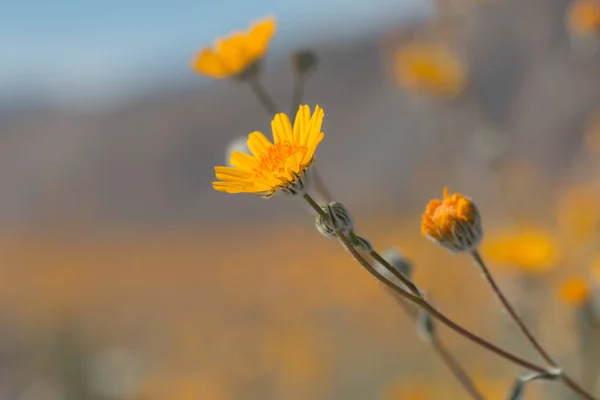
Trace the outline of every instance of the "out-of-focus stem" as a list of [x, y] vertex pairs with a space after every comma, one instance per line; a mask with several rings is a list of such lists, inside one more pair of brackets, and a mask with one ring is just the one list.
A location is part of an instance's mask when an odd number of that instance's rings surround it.
[[543, 359], [554, 369], [560, 371], [558, 374], [558, 379], [562, 380], [565, 384], [584, 398], [591, 400], [595, 400], [595, 397], [588, 393], [568, 376], [556, 363], [547, 352], [535, 338], [518, 315], [501, 290], [477, 250], [474, 250], [471, 254], [483, 273], [485, 278], [493, 289], [494, 293], [501, 303], [503, 307], [508, 313], [523, 334]]
[[303, 96], [304, 92], [304, 88], [307, 81], [307, 77], [306, 74], [302, 74], [296, 73], [294, 76], [294, 83], [292, 95], [290, 115], [293, 115], [298, 109], [302, 101]]
[[265, 110], [271, 117], [275, 115], [278, 111], [278, 109], [270, 96], [258, 78], [257, 76], [249, 80], [248, 82], [252, 91], [261, 105], [262, 105]]

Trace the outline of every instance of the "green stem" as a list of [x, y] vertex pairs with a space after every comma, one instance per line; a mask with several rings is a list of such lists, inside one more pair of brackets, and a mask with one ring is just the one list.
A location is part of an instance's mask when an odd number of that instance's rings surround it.
[[470, 253], [480, 268], [485, 278], [491, 286], [494, 293], [517, 326], [523, 334], [543, 359], [553, 368], [561, 371], [558, 379], [562, 380], [565, 384], [584, 398], [591, 400], [596, 400], [592, 395], [588, 393], [568, 376], [562, 370], [534, 337], [523, 321], [518, 315], [501, 290], [477, 250]]
[[[485, 400], [466, 371], [440, 340], [437, 336], [434, 336], [430, 342], [434, 350], [461, 385], [471, 396], [474, 400]], [[390, 290], [390, 293], [410, 318], [415, 321], [415, 315], [409, 307], [407, 303], [394, 292]]]
[[294, 79], [294, 83], [292, 95], [291, 108], [290, 115], [294, 115], [298, 109], [302, 101], [303, 96], [304, 92], [304, 88], [307, 81], [305, 74], [300, 74], [296, 73]]
[[[538, 373], [547, 373], [546, 369], [523, 359], [498, 347], [474, 334], [466, 329], [457, 324], [433, 307], [425, 300], [408, 292], [392, 283], [382, 275], [374, 268], [369, 263], [352, 244], [346, 235], [342, 233], [338, 233], [338, 237], [343, 245], [362, 266], [379, 281], [399, 295], [422, 308], [435, 318], [452, 330], [484, 348], [522, 367]], [[325, 219], [330, 218], [312, 198], [309, 194], [305, 194], [303, 197], [318, 215]]]
[[278, 112], [278, 108], [276, 106], [274, 102], [262, 84], [257, 77], [253, 77], [253, 78], [249, 80], [249, 84], [252, 91], [261, 105], [269, 115], [274, 116]]

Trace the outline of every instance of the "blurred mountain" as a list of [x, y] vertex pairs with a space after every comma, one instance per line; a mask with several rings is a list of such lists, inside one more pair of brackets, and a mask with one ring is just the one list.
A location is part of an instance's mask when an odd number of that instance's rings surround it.
[[[477, 158], [461, 143], [452, 143], [442, 158], [435, 148], [438, 140], [491, 127], [510, 139], [510, 151], [548, 167], [553, 173], [564, 168], [580, 144], [582, 122], [599, 98], [596, 58], [582, 60], [572, 55], [557, 12], [563, 4], [555, 3], [550, 13], [546, 2], [511, 3], [475, 7], [452, 24], [452, 39], [457, 47], [463, 49], [471, 67], [471, 84], [462, 99], [449, 103], [402, 91], [393, 82], [389, 66], [390, 52], [408, 38], [420, 33], [412, 26], [350, 43], [321, 43], [314, 46], [321, 60], [318, 70], [307, 84], [305, 102], [325, 108], [325, 139], [318, 152], [318, 165], [340, 200], [355, 206], [375, 203], [389, 194], [400, 205], [419, 176], [438, 176], [434, 188], [453, 178], [452, 169], [442, 167], [448, 156]], [[165, 91], [165, 82], [160, 82], [160, 89], [137, 100], [95, 113], [38, 108], [25, 112], [3, 112], [0, 124], [0, 219], [17, 222], [81, 218], [96, 221], [208, 221], [212, 219], [252, 217], [269, 218], [298, 207], [277, 198], [267, 201], [250, 196], [241, 198], [212, 191], [213, 166], [224, 164], [224, 150], [229, 140], [256, 130], [270, 133], [270, 119], [244, 85], [227, 82], [207, 82], [201, 77], [184, 89]], [[286, 58], [272, 58], [267, 62], [265, 84], [283, 111], [288, 111], [292, 80]]]

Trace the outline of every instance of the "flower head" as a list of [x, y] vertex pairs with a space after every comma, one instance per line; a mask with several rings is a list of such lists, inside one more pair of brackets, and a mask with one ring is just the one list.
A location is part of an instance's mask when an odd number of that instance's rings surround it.
[[494, 262], [511, 265], [523, 272], [530, 273], [539, 273], [547, 271], [555, 265], [559, 256], [559, 247], [553, 237], [549, 235], [547, 231], [536, 227], [522, 227], [515, 231], [509, 231], [497, 234], [488, 238], [484, 244], [482, 250], [485, 257]]
[[467, 252], [475, 250], [479, 244], [483, 236], [480, 216], [476, 207], [468, 198], [459, 193], [449, 194], [448, 189], [444, 187], [443, 200], [435, 199], [430, 201], [426, 208], [425, 212], [422, 216], [421, 231], [422, 235], [429, 238], [439, 244], [453, 252]]
[[589, 300], [591, 296], [591, 290], [590, 286], [586, 280], [582, 278], [574, 278], [563, 283], [559, 290], [559, 296], [561, 300], [568, 304], [579, 306], [583, 304]]
[[415, 42], [402, 46], [395, 55], [395, 70], [398, 83], [406, 88], [424, 91], [436, 95], [449, 98], [457, 97], [464, 89], [466, 85], [467, 69], [463, 62], [447, 47], [438, 43]]
[[230, 193], [253, 193], [268, 197], [281, 190], [292, 195], [306, 192], [307, 171], [314, 162], [314, 153], [323, 136], [321, 129], [324, 113], [318, 105], [311, 117], [310, 108], [306, 105], [302, 105], [296, 115], [293, 127], [287, 115], [283, 113], [276, 114], [271, 124], [274, 141], [272, 144], [261, 132], [251, 132], [247, 142], [252, 155], [245, 154], [240, 152], [232, 152], [230, 163], [233, 167], [215, 166], [216, 177], [219, 181], [213, 183], [213, 188], [218, 191]]
[[271, 39], [276, 29], [276, 23], [274, 17], [268, 17], [264, 19], [256, 22], [246, 31], [237, 31], [232, 33], [225, 37], [217, 39], [212, 48], [205, 48], [197, 54], [193, 61], [193, 70], [200, 74], [219, 79], [236, 77], [240, 77], [252, 70], [260, 60], [266, 53]]
[[597, 0], [573, 0], [568, 7], [566, 21], [569, 31], [577, 35], [586, 35], [594, 33], [600, 28], [600, 2]]

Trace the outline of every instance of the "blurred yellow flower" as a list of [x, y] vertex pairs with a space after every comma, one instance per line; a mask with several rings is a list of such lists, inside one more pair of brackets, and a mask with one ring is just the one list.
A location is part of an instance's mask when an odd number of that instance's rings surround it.
[[422, 235], [454, 252], [467, 251], [472, 251], [477, 247], [482, 237], [481, 219], [475, 205], [467, 198], [459, 193], [449, 194], [448, 188], [444, 188], [443, 195], [443, 200], [435, 199], [429, 202], [422, 217], [421, 230]]
[[512, 232], [506, 232], [499, 234], [489, 236], [482, 246], [482, 253], [491, 261], [506, 264], [513, 266], [524, 272], [532, 273], [539, 272], [544, 272], [555, 266], [559, 255], [559, 249], [557, 243], [545, 230], [531, 227], [525, 227]]
[[600, 2], [597, 0], [573, 0], [569, 5], [566, 17], [566, 22], [568, 30], [573, 33], [579, 35], [584, 35], [594, 33], [597, 31], [600, 26]]
[[449, 48], [443, 44], [430, 42], [413, 42], [400, 47], [395, 54], [394, 69], [399, 84], [409, 89], [424, 91], [436, 95], [449, 98], [455, 97], [462, 93], [466, 85], [467, 73], [467, 68], [463, 61]]
[[572, 305], [579, 306], [585, 303], [589, 299], [591, 295], [591, 291], [590, 287], [588, 283], [585, 279], [581, 278], [572, 278], [562, 284], [559, 290], [559, 296], [561, 300], [568, 304]]
[[213, 188], [218, 191], [230, 193], [255, 193], [267, 198], [280, 190], [290, 194], [305, 193], [308, 178], [306, 173], [314, 161], [314, 153], [323, 136], [321, 129], [324, 113], [322, 109], [317, 105], [311, 118], [310, 108], [306, 105], [302, 105], [297, 112], [293, 127], [287, 115], [283, 113], [276, 114], [271, 124], [274, 140], [273, 144], [260, 132], [249, 133], [248, 146], [253, 155], [232, 151], [230, 163], [233, 167], [215, 166], [216, 178], [220, 180], [213, 183]]
[[559, 201], [557, 213], [557, 217], [559, 229], [577, 242], [581, 242], [587, 240], [597, 231], [600, 220], [600, 198], [592, 187], [577, 187], [566, 191]]
[[271, 39], [276, 29], [276, 20], [272, 17], [268, 17], [264, 19], [256, 22], [246, 31], [236, 31], [225, 37], [217, 39], [214, 44], [213, 48], [206, 48], [200, 51], [193, 60], [192, 68], [199, 74], [219, 79], [238, 77], [255, 66], [266, 53]]

